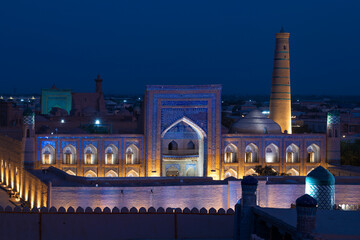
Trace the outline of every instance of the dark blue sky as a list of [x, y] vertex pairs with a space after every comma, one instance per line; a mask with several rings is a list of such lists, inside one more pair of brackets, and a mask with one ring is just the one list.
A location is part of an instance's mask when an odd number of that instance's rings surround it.
[[144, 93], [145, 84], [223, 84], [223, 94], [270, 94], [270, 89], [274, 47], [274, 34], [279, 31], [282, 25], [291, 33], [290, 40], [292, 94], [359, 94], [360, 84], [359, 70], [360, 42], [360, 0], [349, 1], [296, 1], [184, 0], [178, 1], [170, 0], [117, 0], [107, 1], [91, 0], [27, 1], [1, 1], [0, 6], [0, 47], [1, 93], [12, 93], [15, 87], [18, 93], [40, 93], [41, 88], [48, 88], [54, 83], [60, 88], [70, 88], [80, 92], [94, 91], [95, 85], [93, 80], [99, 72], [104, 79], [103, 88], [105, 93], [133, 94]]

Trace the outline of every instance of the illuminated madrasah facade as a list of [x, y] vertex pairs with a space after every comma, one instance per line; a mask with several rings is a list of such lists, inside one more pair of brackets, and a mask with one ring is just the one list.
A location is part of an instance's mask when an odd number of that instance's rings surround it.
[[291, 134], [291, 104], [289, 54], [289, 33], [276, 33], [276, 43], [270, 104], [270, 118], [265, 117], [261, 112], [255, 110], [234, 124], [228, 133], [222, 133], [221, 116], [221, 85], [192, 85], [182, 86], [152, 85], [146, 86], [145, 97], [145, 134], [108, 134], [68, 135], [64, 134], [46, 135], [33, 133], [33, 121], [26, 125], [24, 143], [26, 147], [25, 159], [37, 169], [53, 166], [72, 175], [90, 177], [128, 177], [205, 176], [221, 179], [232, 176], [238, 178], [256, 174], [255, 169], [256, 165], [271, 166], [278, 174], [305, 175], [319, 165], [326, 167], [328, 163], [340, 163], [340, 148], [339, 116], [333, 113], [328, 116], [328, 134]]

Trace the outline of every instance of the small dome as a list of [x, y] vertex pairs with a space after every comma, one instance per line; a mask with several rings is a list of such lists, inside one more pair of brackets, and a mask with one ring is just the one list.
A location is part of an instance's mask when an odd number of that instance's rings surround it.
[[306, 178], [306, 183], [314, 185], [334, 185], [335, 183], [335, 179], [333, 175], [327, 170], [321, 166], [319, 166], [309, 173]]
[[281, 127], [275, 122], [272, 119], [268, 118], [264, 115], [258, 110], [253, 110], [247, 115], [243, 118], [234, 123], [231, 127], [229, 133], [239, 133], [260, 134], [280, 134], [281, 132]]
[[296, 206], [305, 207], [315, 207], [317, 206], [317, 202], [316, 199], [315, 199], [309, 195], [307, 194], [305, 194], [303, 195], [296, 200]]
[[23, 116], [33, 116], [34, 114], [34, 113], [29, 107], [25, 109], [23, 113]]
[[257, 185], [258, 183], [258, 181], [255, 177], [251, 176], [246, 176], [246, 178], [245, 176], [241, 182], [241, 185]]

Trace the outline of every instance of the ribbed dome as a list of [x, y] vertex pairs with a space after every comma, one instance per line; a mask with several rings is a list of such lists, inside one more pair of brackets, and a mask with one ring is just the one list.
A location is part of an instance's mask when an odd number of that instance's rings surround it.
[[321, 166], [319, 166], [309, 173], [306, 178], [306, 182], [313, 185], [334, 185], [335, 183], [335, 179], [333, 175], [327, 170]]
[[229, 133], [240, 133], [261, 134], [277, 134], [281, 133], [281, 128], [277, 123], [263, 115], [259, 110], [253, 110], [247, 115], [243, 118], [233, 124], [230, 129]]

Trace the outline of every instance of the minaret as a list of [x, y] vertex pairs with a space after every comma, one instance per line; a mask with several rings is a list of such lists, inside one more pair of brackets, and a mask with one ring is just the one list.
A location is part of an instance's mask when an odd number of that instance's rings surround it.
[[97, 78], [95, 79], [96, 85], [96, 92], [98, 93], [102, 93], [102, 81], [103, 81], [101, 77], [99, 76], [101, 75], [97, 75]]
[[22, 142], [24, 154], [23, 156], [23, 160], [25, 168], [33, 168], [35, 163], [35, 115], [31, 109], [30, 108], [26, 108], [23, 113], [23, 133]]
[[340, 141], [341, 137], [340, 126], [340, 112], [335, 110], [328, 112], [327, 117], [327, 145], [326, 143], [327, 150], [326, 148], [327, 162], [330, 164], [339, 165], [341, 164]]
[[280, 125], [282, 132], [290, 134], [292, 133], [291, 116], [291, 103], [290, 80], [290, 73], [289, 50], [289, 33], [284, 32], [283, 27], [280, 32], [275, 34], [276, 42], [273, 69], [272, 81], [270, 103], [270, 113], [269, 117], [273, 120]]

